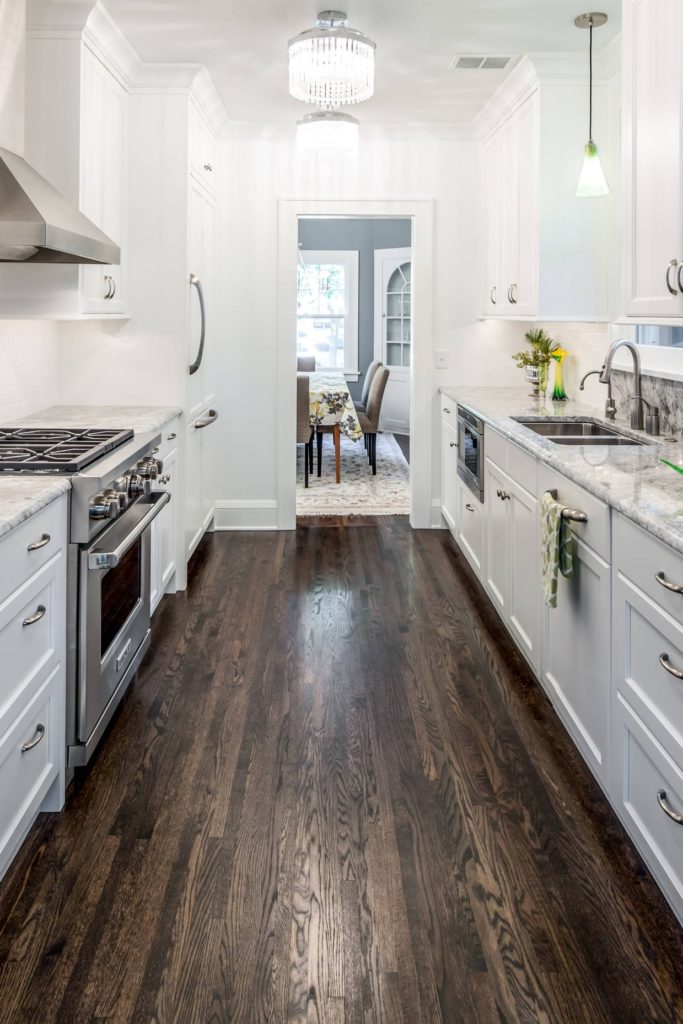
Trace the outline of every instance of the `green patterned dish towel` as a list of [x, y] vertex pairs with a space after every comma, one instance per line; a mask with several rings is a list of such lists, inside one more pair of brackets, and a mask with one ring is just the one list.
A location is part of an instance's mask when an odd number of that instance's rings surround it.
[[570, 577], [573, 573], [573, 536], [569, 522], [562, 517], [563, 505], [557, 501], [551, 492], [545, 492], [541, 500], [541, 563], [543, 592], [545, 604], [553, 608], [556, 607], [557, 597], [558, 571], [565, 577]]

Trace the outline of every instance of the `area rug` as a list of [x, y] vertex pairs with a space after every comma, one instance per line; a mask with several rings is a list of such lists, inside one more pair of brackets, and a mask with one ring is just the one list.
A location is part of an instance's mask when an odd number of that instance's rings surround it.
[[377, 475], [373, 476], [363, 441], [355, 442], [341, 436], [341, 484], [335, 484], [335, 459], [332, 435], [324, 435], [323, 443], [322, 476], [317, 477], [317, 452], [314, 444], [314, 470], [309, 479], [309, 489], [304, 488], [304, 446], [297, 447], [297, 515], [401, 515], [410, 513], [410, 486], [409, 465], [392, 433], [377, 435]]

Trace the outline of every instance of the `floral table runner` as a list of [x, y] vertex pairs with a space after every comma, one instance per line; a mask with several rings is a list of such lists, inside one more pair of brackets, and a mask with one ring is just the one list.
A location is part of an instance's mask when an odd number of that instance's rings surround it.
[[310, 385], [310, 417], [312, 426], [339, 424], [341, 432], [351, 440], [358, 441], [362, 436], [361, 427], [345, 377], [340, 372], [313, 372], [309, 375]]

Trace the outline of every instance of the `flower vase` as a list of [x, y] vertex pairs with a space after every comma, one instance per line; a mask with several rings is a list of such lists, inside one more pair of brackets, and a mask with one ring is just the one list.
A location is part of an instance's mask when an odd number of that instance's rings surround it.
[[564, 387], [563, 368], [563, 360], [566, 353], [560, 350], [558, 354], [552, 356], [555, 364], [554, 369], [554, 383], [551, 397], [552, 401], [565, 401], [569, 400]]
[[542, 363], [538, 369], [539, 377], [538, 379], [540, 395], [545, 398], [547, 390], [548, 380], [548, 375], [549, 367], [547, 363]]

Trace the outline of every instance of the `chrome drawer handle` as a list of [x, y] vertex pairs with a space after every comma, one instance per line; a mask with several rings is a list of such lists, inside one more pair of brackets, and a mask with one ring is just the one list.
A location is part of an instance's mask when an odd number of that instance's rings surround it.
[[675, 286], [672, 286], [670, 275], [671, 275], [671, 271], [676, 269], [677, 265], [677, 260], [673, 259], [670, 263], [667, 268], [666, 275], [666, 285], [668, 290], [671, 295], [678, 295], [677, 290]]
[[664, 572], [658, 572], [655, 576], [656, 581], [663, 587], [673, 593], [679, 594], [683, 594], [683, 586], [669, 582], [665, 577]]
[[473, 512], [475, 511], [475, 509], [471, 504], [467, 503], [466, 503], [465, 507], [468, 511]]
[[494, 285], [491, 289], [490, 294], [490, 298], [491, 304], [496, 304], [497, 300], [497, 289]]
[[45, 616], [46, 612], [46, 607], [43, 605], [39, 605], [35, 613], [23, 620], [23, 627], [31, 626], [41, 620]]
[[445, 407], [442, 408], [443, 413], [450, 414], [451, 412], [451, 410], [449, 408]]
[[657, 794], [657, 798], [659, 805], [666, 815], [678, 825], [683, 825], [683, 816], [673, 810], [667, 800], [667, 794], [665, 790], [659, 790]]
[[588, 521], [588, 515], [584, 511], [568, 508], [564, 508], [561, 514], [564, 519], [574, 522], [585, 523]]
[[176, 439], [177, 435], [175, 432], [171, 433], [172, 434], [167, 435], [167, 440], [170, 441]]
[[662, 653], [659, 657], [659, 663], [667, 672], [679, 680], [683, 680], [683, 671], [676, 668], [670, 662], [668, 654]]
[[39, 723], [36, 727], [35, 735], [33, 739], [23, 744], [21, 748], [21, 754], [26, 753], [38, 745], [44, 737], [46, 731], [44, 725]]
[[457, 447], [457, 443], [451, 441], [450, 443], [449, 441], [449, 445], [451, 448], [456, 447]]
[[50, 534], [45, 533], [38, 541], [33, 542], [28, 545], [27, 550], [28, 552], [32, 552], [37, 550], [45, 546], [50, 542], [51, 538]]

